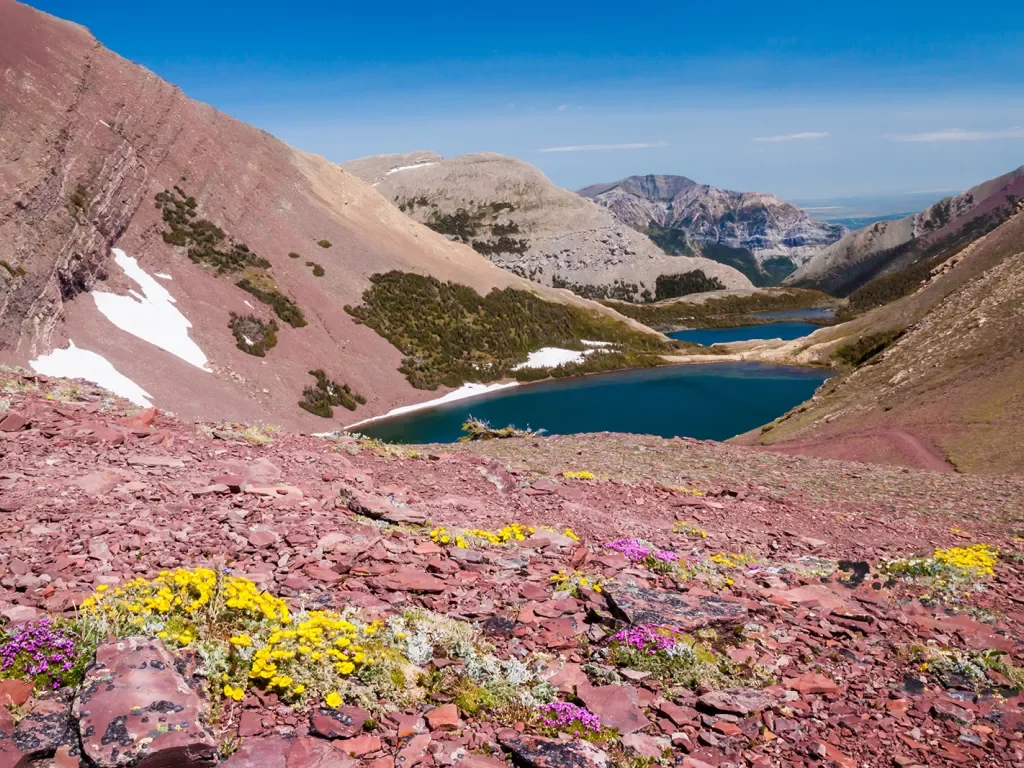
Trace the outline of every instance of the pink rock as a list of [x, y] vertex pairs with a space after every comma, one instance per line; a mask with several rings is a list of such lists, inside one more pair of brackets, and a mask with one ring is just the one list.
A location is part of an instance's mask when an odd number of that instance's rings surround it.
[[401, 742], [394, 761], [403, 768], [410, 768], [421, 763], [426, 756], [428, 748], [433, 740], [430, 735], [426, 733], [414, 735], [402, 744]]
[[445, 588], [445, 582], [435, 577], [412, 568], [403, 568], [376, 579], [377, 585], [391, 591], [438, 593], [443, 592]]
[[633, 687], [620, 685], [592, 686], [584, 685], [577, 688], [577, 696], [591, 712], [599, 716], [602, 726], [618, 728], [621, 735], [629, 734], [642, 729], [650, 724], [638, 705], [637, 693]]
[[331, 583], [339, 581], [343, 578], [342, 575], [331, 569], [313, 566], [305, 568], [305, 573], [311, 578], [320, 581]]
[[795, 677], [784, 679], [784, 685], [787, 690], [794, 690], [804, 694], [834, 694], [839, 692], [839, 686], [832, 680], [818, 673], [805, 673]]
[[364, 734], [338, 742], [339, 748], [345, 753], [357, 757], [374, 752], [378, 751], [382, 748], [382, 743], [380, 737], [372, 734]]
[[460, 724], [460, 720], [457, 706], [454, 704], [445, 704], [427, 712], [425, 716], [430, 729], [433, 730], [456, 730]]
[[0, 681], [0, 708], [4, 707], [17, 706], [19, 707], [27, 701], [33, 689], [33, 685], [28, 682], [13, 679]]
[[84, 755], [103, 768], [111, 768], [131, 762], [139, 768], [173, 765], [183, 767], [215, 765], [218, 759], [218, 743], [206, 725], [210, 705], [203, 693], [201, 680], [193, 677], [188, 658], [179, 673], [176, 659], [157, 638], [132, 637], [116, 642], [107, 642], [97, 649], [95, 664], [88, 670], [74, 702], [73, 712], [79, 723]]

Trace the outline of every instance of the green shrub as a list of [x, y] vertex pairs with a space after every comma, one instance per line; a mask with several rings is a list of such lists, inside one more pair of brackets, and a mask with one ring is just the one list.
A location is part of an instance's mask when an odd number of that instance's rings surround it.
[[626, 316], [653, 328], [669, 328], [680, 325], [691, 327], [726, 327], [740, 324], [745, 325], [756, 322], [748, 316], [759, 312], [816, 307], [828, 302], [831, 297], [819, 291], [791, 288], [784, 292], [766, 293], [757, 293], [747, 296], [725, 296], [709, 298], [699, 304], [686, 301], [654, 305], [642, 305], [613, 301], [603, 301], [606, 305]]
[[0, 259], [0, 266], [12, 277], [20, 277], [25, 275], [26, 273], [25, 269], [21, 266], [15, 267], [5, 260]]
[[76, 222], [80, 222], [80, 216], [87, 216], [89, 211], [90, 203], [90, 195], [88, 190], [83, 184], [79, 183], [68, 197], [67, 204], [68, 210]]
[[245, 244], [236, 242], [227, 236], [225, 232], [210, 220], [195, 218], [196, 200], [191, 197], [186, 198], [180, 188], [174, 187], [173, 191], [165, 190], [156, 195], [156, 207], [161, 210], [163, 221], [170, 228], [163, 233], [164, 241], [172, 245], [186, 247], [189, 259], [195, 263], [214, 269], [218, 275], [243, 271], [248, 268], [267, 269], [271, 266], [270, 262], [252, 252]]
[[293, 259], [297, 259], [301, 258], [301, 254], [300, 254], [296, 252], [289, 252], [288, 256]]
[[651, 298], [650, 290], [645, 289], [641, 292], [639, 285], [632, 283], [627, 283], [621, 279], [616, 279], [612, 284], [594, 285], [570, 282], [556, 274], [552, 279], [552, 286], [556, 288], [567, 289], [584, 298], [595, 300], [615, 300], [629, 302], [633, 302], [639, 293], [642, 300], [647, 301]]
[[316, 242], [319, 246], [325, 249], [332, 247], [332, 243], [329, 240], [323, 239]]
[[547, 345], [582, 350], [581, 339], [617, 343], [623, 352], [658, 354], [670, 348], [659, 338], [633, 329], [619, 320], [577, 307], [546, 301], [531, 292], [507, 288], [482, 296], [467, 286], [411, 273], [396, 271], [371, 276], [371, 286], [363, 295], [363, 304], [354, 308], [347, 305], [344, 310], [391, 342], [405, 356], [400, 369], [415, 388], [434, 389], [440, 385], [456, 387], [467, 381], [493, 381], [509, 375], [516, 364], [526, 361], [529, 353]]
[[839, 347], [834, 354], [835, 358], [854, 367], [860, 366], [885, 350], [905, 334], [905, 329], [891, 331], [865, 335], [852, 342]]
[[308, 372], [316, 379], [316, 386], [304, 388], [302, 400], [298, 403], [300, 407], [309, 412], [328, 419], [333, 416], [332, 406], [341, 406], [353, 412], [361, 404], [365, 404], [366, 400], [362, 395], [354, 391], [346, 384], [340, 384], [328, 378], [326, 373], [321, 369], [316, 369]]
[[313, 261], [307, 261], [305, 266], [312, 267], [312, 274], [317, 277], [321, 277], [325, 275], [325, 271], [323, 267], [319, 264]]
[[710, 278], [701, 270], [693, 270], [685, 273], [668, 275], [659, 275], [656, 280], [655, 300], [659, 301], [683, 296], [695, 293], [699, 293], [725, 289], [724, 284], [716, 278]]
[[244, 278], [236, 283], [236, 286], [249, 293], [262, 303], [269, 305], [281, 320], [296, 328], [304, 327], [308, 324], [300, 307], [290, 298], [282, 294], [274, 283], [266, 276], [261, 276], [260, 285], [248, 278]]
[[277, 345], [276, 331], [280, 330], [275, 320], [270, 320], [268, 324], [254, 315], [241, 315], [231, 312], [229, 326], [236, 341], [237, 348], [244, 352], [259, 357], [265, 357], [267, 351]]

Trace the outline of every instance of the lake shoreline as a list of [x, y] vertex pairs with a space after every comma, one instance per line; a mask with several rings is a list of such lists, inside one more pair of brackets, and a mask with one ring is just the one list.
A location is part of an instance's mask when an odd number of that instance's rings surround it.
[[[447, 395], [434, 401], [426, 401], [400, 413], [371, 417], [342, 428], [338, 431], [354, 434], [365, 434], [358, 428], [365, 427], [379, 428], [414, 415], [421, 417], [450, 405], [489, 401], [488, 395], [503, 395], [510, 394], [527, 395], [536, 390], [552, 387], [558, 389], [569, 388], [582, 382], [591, 382], [596, 379], [617, 377], [678, 369], [691, 368], [698, 364], [712, 365], [719, 364], [734, 370], [737, 364], [753, 370], [787, 370], [803, 373], [821, 373], [829, 369], [824, 366], [743, 359], [729, 354], [688, 355], [685, 359], [663, 356], [667, 364], [648, 368], [629, 368], [612, 371], [597, 371], [569, 377], [551, 377], [537, 381], [521, 382], [503, 380], [489, 385], [487, 389], [466, 397], [444, 399]], [[599, 429], [593, 431], [609, 431]]]

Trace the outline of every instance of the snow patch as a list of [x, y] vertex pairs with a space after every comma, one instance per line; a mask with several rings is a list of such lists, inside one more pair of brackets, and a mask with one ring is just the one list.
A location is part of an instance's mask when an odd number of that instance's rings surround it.
[[530, 353], [527, 361], [514, 366], [512, 370], [519, 370], [529, 368], [544, 368], [557, 367], [569, 363], [576, 363], [582, 361], [585, 355], [593, 351], [589, 350], [584, 351], [570, 350], [552, 347], [546, 347]]
[[[161, 273], [157, 272], [159, 273], [154, 273], [155, 277], [157, 277], [169, 281], [173, 279], [169, 274], [163, 273]], [[583, 342], [586, 343], [588, 342]]]
[[387, 171], [385, 175], [390, 175], [397, 172], [430, 166], [437, 164], [436, 160], [428, 162], [423, 162], [415, 164], [393, 168]]
[[115, 260], [129, 278], [137, 284], [144, 295], [132, 290], [129, 296], [97, 291], [91, 293], [100, 312], [117, 327], [143, 340], [156, 346], [205, 371], [210, 372], [206, 366], [207, 358], [200, 348], [188, 335], [192, 323], [174, 306], [175, 300], [169, 292], [139, 266], [136, 259], [115, 248], [113, 252]]
[[106, 127], [111, 128], [110, 124], [101, 119], [99, 122]]
[[518, 381], [503, 384], [497, 383], [488, 385], [479, 383], [466, 383], [457, 389], [439, 398], [411, 405], [394, 408], [384, 415], [363, 420], [347, 426], [343, 429], [350, 430], [356, 427], [380, 420], [424, 409], [430, 408], [447, 403], [475, 397], [492, 392], [518, 386]]
[[246, 300], [243, 300], [246, 305], [251, 308], [254, 308], [252, 304]]
[[150, 395], [133, 381], [118, 371], [111, 363], [98, 353], [76, 347], [71, 340], [67, 349], [55, 349], [51, 353], [32, 360], [29, 364], [34, 371], [47, 376], [84, 379], [100, 386], [143, 407], [151, 407]]
[[613, 345], [613, 342], [601, 341], [581, 340], [581, 343], [587, 346], [598, 348], [608, 347]]

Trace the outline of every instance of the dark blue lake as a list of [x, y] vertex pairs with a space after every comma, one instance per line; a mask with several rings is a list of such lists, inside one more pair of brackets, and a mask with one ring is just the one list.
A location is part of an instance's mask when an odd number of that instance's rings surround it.
[[802, 321], [789, 321], [757, 325], [726, 328], [713, 328], [678, 331], [666, 334], [671, 338], [708, 346], [717, 343], [746, 341], [756, 339], [771, 339], [780, 338], [787, 341], [803, 337], [817, 330], [822, 326]]
[[723, 440], [765, 424], [807, 399], [829, 375], [827, 371], [750, 363], [710, 363], [675, 366], [604, 374], [525, 385], [361, 426], [356, 431], [390, 442], [412, 443], [453, 442], [461, 436], [461, 425], [470, 414], [500, 428], [509, 424], [522, 428], [543, 429], [552, 434], [608, 431]]

